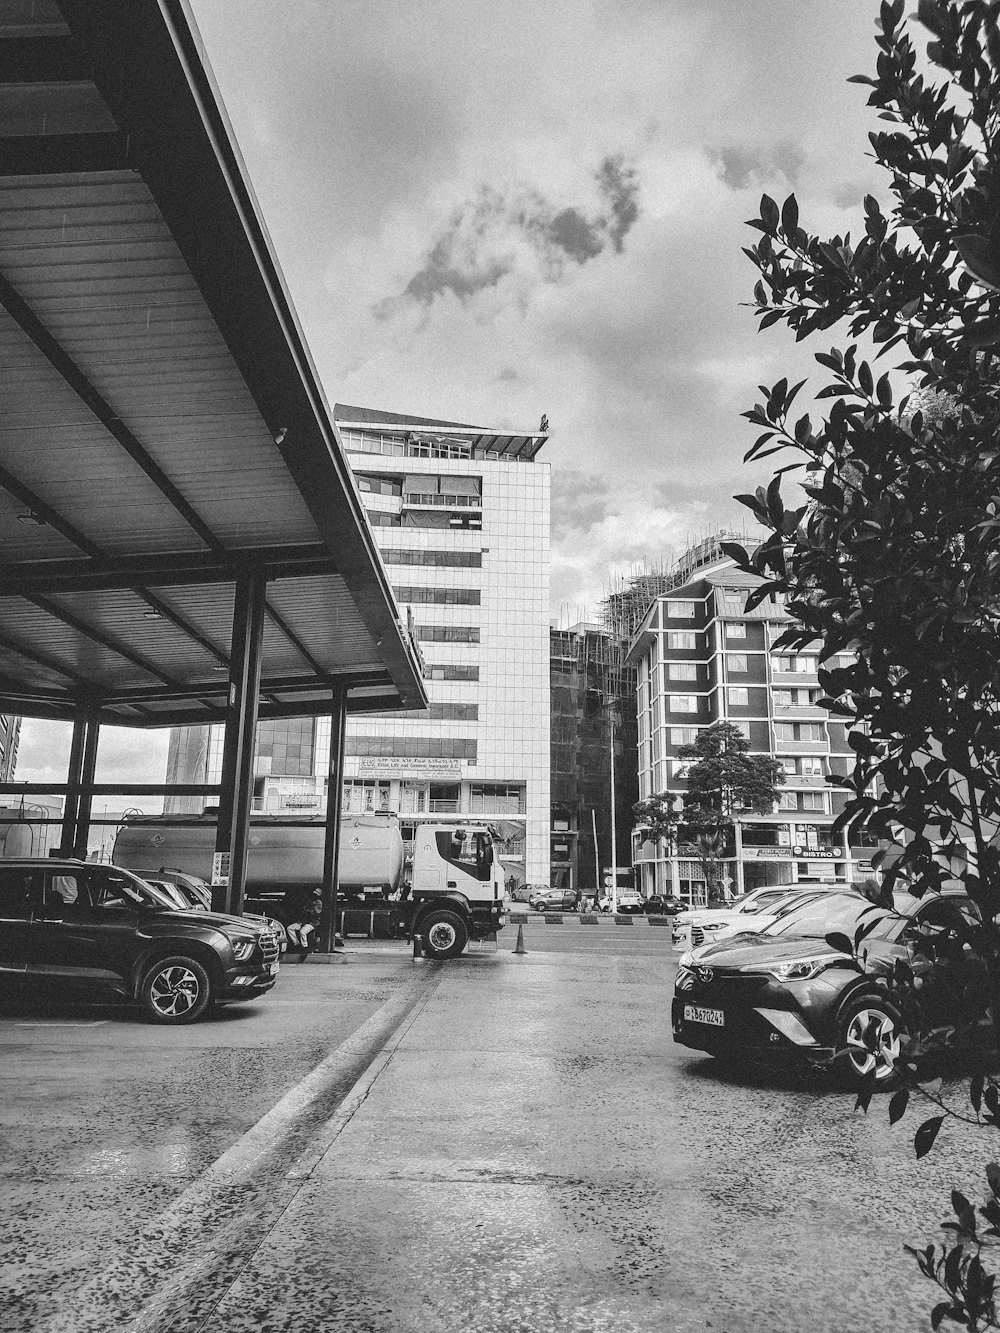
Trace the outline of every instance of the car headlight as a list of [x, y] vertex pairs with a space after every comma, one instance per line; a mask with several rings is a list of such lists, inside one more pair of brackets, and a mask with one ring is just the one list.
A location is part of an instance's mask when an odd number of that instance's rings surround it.
[[253, 952], [256, 942], [252, 939], [233, 941], [233, 951], [236, 961], [243, 962], [247, 960]]
[[702, 924], [700, 928], [706, 932], [717, 931], [730, 923], [724, 922], [708, 922]]
[[844, 961], [842, 956], [828, 954], [814, 955], [790, 960], [777, 964], [749, 964], [740, 969], [745, 973], [753, 973], [770, 975], [780, 982], [810, 979], [835, 963]]

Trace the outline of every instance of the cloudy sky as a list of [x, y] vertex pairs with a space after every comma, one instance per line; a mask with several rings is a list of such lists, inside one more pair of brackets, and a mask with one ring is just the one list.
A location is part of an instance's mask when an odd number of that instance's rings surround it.
[[[742, 254], [761, 192], [799, 197], [803, 226], [822, 233], [858, 229], [862, 196], [885, 188], [866, 154], [873, 121], [862, 88], [844, 81], [874, 64], [874, 0], [319, 0], [192, 0], [197, 21], [329, 399], [503, 427], [536, 428], [544, 411], [553, 433], [543, 453], [553, 470], [553, 616], [573, 620], [593, 609], [615, 577], [677, 556], [689, 538], [743, 520], [731, 496], [762, 481], [740, 463], [753, 434], [738, 414], [753, 403], [756, 384], [810, 369], [809, 356], [778, 329], [758, 336], [748, 309], [755, 271]], [[19, 776], [64, 767], [63, 741], [45, 727], [25, 734]], [[101, 748], [110, 771], [135, 743], [110, 733]]]
[[553, 468], [553, 613], [591, 608], [617, 573], [678, 554], [689, 537], [742, 517], [731, 496], [757, 482], [740, 463], [753, 434], [738, 414], [753, 403], [755, 386], [806, 360], [781, 330], [758, 336], [747, 308], [756, 274], [742, 253], [761, 192], [799, 197], [804, 225], [817, 232], [856, 229], [865, 191], [885, 192], [866, 154], [872, 119], [863, 88], [844, 81], [874, 64], [874, 2], [836, 0], [285, 0], [192, 0], [203, 38], [330, 400], [505, 427], [535, 428], [546, 412], [553, 434], [543, 453]]

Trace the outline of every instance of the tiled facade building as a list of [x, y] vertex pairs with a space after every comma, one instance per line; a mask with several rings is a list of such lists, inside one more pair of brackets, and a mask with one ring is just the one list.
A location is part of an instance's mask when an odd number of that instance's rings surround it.
[[[792, 652], [774, 647], [790, 620], [782, 604], [769, 599], [748, 612], [745, 598], [758, 581], [742, 573], [716, 549], [716, 556], [654, 601], [632, 643], [628, 661], [638, 669], [638, 739], [640, 800], [664, 792], [680, 797], [685, 787], [685, 766], [677, 750], [695, 740], [698, 731], [722, 720], [736, 724], [749, 739], [751, 753], [773, 755], [784, 767], [784, 785], [775, 811], [738, 820], [725, 860], [731, 895], [764, 884], [820, 878], [856, 879], [870, 872], [871, 842], [853, 842], [830, 829], [847, 796], [826, 784], [826, 775], [849, 772], [854, 760], [843, 725], [819, 706], [818, 653], [808, 649]], [[704, 899], [704, 875], [690, 847], [654, 843], [636, 832], [633, 845], [638, 881], [643, 893], [673, 892], [692, 902]]]
[[[476, 820], [498, 815], [524, 830], [504, 846], [503, 859], [510, 881], [543, 883], [549, 880], [549, 467], [537, 459], [545, 433], [515, 433], [339, 405], [334, 416], [402, 613], [409, 616], [424, 660], [431, 706], [427, 710], [361, 715], [349, 720], [345, 748], [345, 811], [394, 810], [404, 822], [404, 834], [419, 820], [459, 814]], [[257, 734], [257, 809], [306, 815], [323, 811], [330, 739], [329, 720], [321, 718], [262, 724]], [[172, 741], [169, 780], [197, 780], [185, 775], [200, 772], [215, 781], [221, 761], [221, 745], [214, 736], [177, 733]]]

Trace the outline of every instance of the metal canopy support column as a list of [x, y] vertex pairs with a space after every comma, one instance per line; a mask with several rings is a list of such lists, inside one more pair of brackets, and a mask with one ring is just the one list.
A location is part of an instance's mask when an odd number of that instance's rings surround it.
[[[248, 834], [253, 793], [255, 743], [258, 711], [266, 580], [262, 573], [256, 571], [238, 576], [235, 592], [232, 642], [216, 842], [216, 853], [224, 855], [221, 876], [213, 873], [213, 909], [242, 914], [245, 888]], [[215, 886], [215, 879], [228, 876], [226, 884]]]
[[328, 767], [323, 882], [323, 913], [321, 919], [320, 948], [325, 952], [333, 951], [336, 943], [336, 925], [339, 908], [339, 860], [343, 787], [344, 750], [345, 743], [347, 689], [343, 684], [334, 691], [331, 709], [330, 749]]
[[97, 718], [90, 717], [86, 722], [80, 780], [81, 790], [77, 804], [76, 823], [74, 837], [74, 854], [81, 859], [86, 860], [88, 853], [88, 846], [93, 799], [93, 790], [100, 733], [100, 724]]
[[79, 804], [79, 794], [74, 789], [79, 787], [83, 770], [85, 746], [88, 728], [88, 719], [82, 715], [77, 715], [74, 719], [67, 775], [67, 781], [71, 790], [65, 795], [59, 853], [64, 856], [72, 854], [75, 842], [77, 813]]

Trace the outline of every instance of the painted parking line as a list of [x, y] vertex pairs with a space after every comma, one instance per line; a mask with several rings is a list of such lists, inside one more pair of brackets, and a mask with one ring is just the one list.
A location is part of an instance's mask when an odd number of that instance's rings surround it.
[[59, 1027], [90, 1028], [107, 1024], [111, 1020], [95, 1020], [91, 1021], [73, 1020], [55, 1020], [29, 1021], [16, 1021], [14, 1026], [26, 1028], [44, 1028]]

